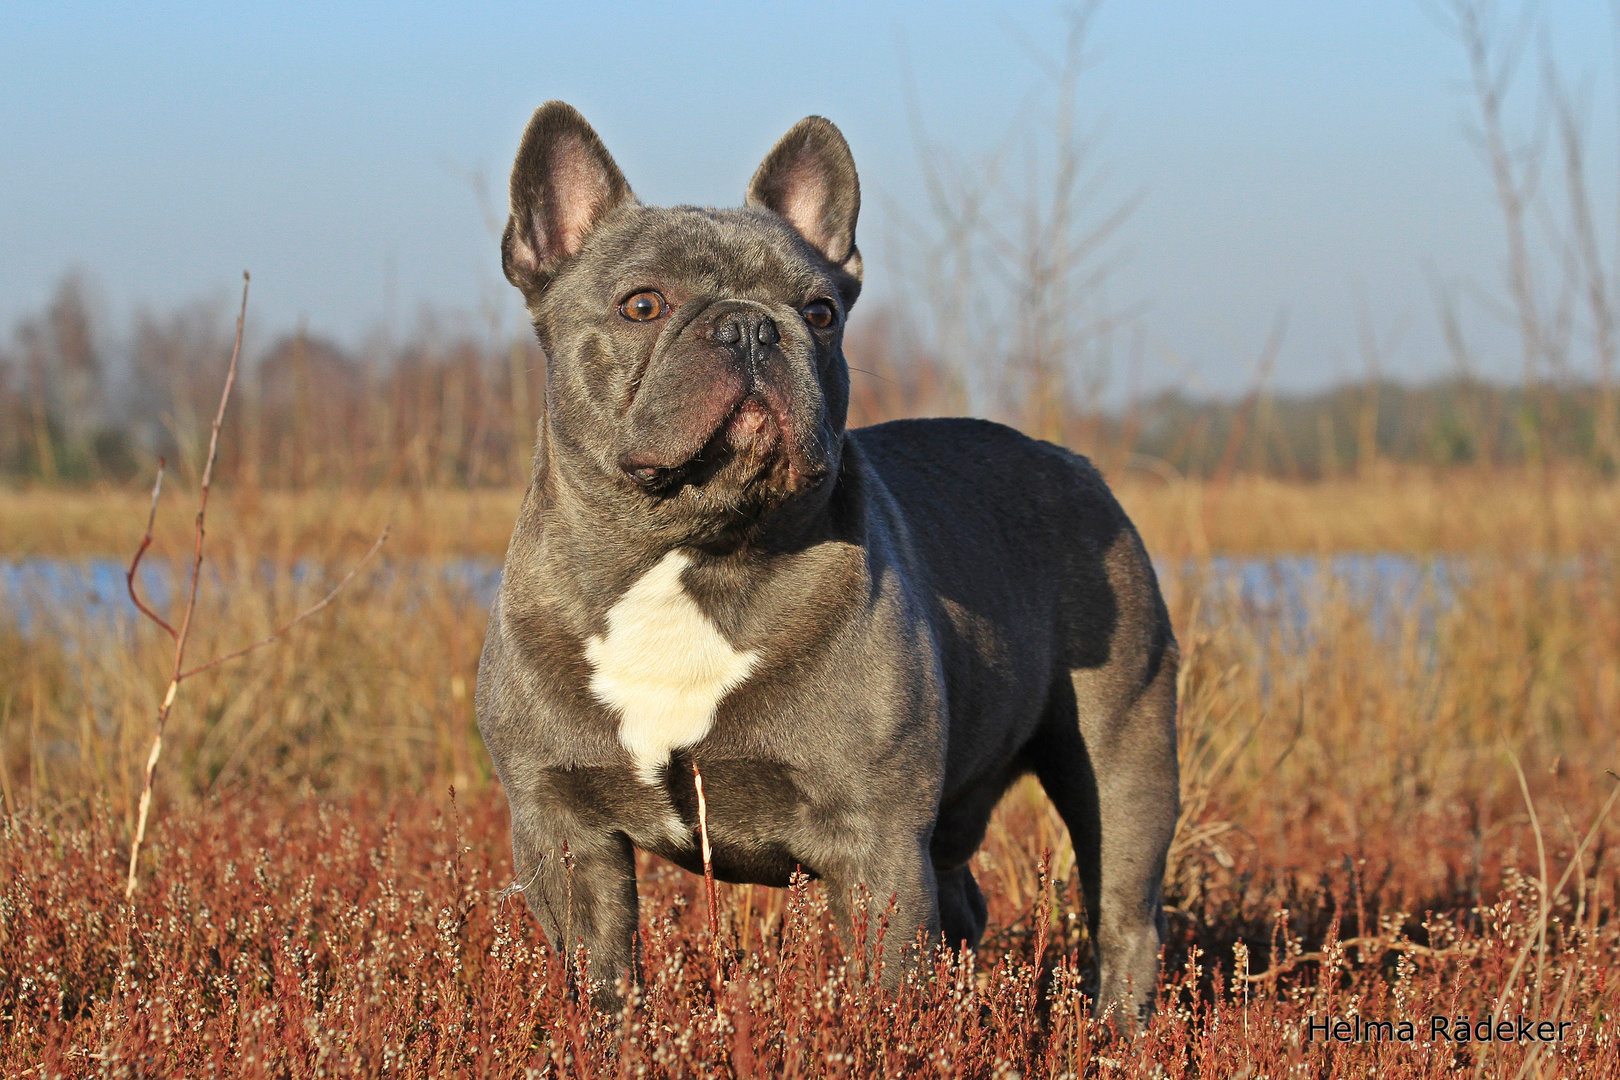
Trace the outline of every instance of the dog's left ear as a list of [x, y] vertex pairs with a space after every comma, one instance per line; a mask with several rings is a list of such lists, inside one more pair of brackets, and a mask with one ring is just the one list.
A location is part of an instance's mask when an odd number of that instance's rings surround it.
[[761, 163], [749, 185], [746, 205], [770, 209], [785, 219], [830, 262], [859, 282], [862, 275], [862, 260], [855, 242], [855, 228], [860, 206], [859, 182], [851, 150], [837, 127], [823, 117], [811, 116], [799, 122], [783, 137]]

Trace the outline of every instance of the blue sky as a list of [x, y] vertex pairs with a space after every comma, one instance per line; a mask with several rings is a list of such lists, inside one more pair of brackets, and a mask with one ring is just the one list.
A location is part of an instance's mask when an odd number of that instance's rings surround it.
[[[87, 271], [119, 325], [131, 310], [228, 295], [244, 266], [254, 272], [253, 318], [263, 335], [299, 321], [350, 342], [390, 318], [407, 331], [422, 307], [517, 326], [522, 311], [502, 277], [479, 186], [500, 203], [515, 142], [531, 109], [548, 97], [572, 101], [597, 127], [644, 201], [736, 204], [756, 162], [788, 125], [809, 112], [830, 116], [850, 137], [867, 195], [860, 239], [868, 256], [868, 309], [898, 298], [926, 310], [890, 255], [901, 241], [892, 210], [916, 205], [922, 194], [904, 92], [909, 69], [928, 134], [970, 159], [991, 151], [1042, 79], [1031, 53], [1057, 49], [1062, 9], [1043, 5], [776, 3], [691, 5], [0, 4], [0, 329], [38, 307], [67, 268]], [[1277, 384], [1308, 388], [1359, 374], [1355, 310], [1362, 295], [1374, 327], [1397, 341], [1385, 367], [1413, 379], [1446, 372], [1423, 267], [1494, 290], [1501, 276], [1500, 234], [1485, 173], [1462, 133], [1465, 70], [1461, 52], [1417, 1], [1113, 0], [1097, 12], [1080, 110], [1102, 127], [1095, 153], [1108, 170], [1106, 198], [1142, 197], [1120, 237], [1109, 299], [1138, 314], [1146, 344], [1144, 382], [1240, 393], [1279, 310], [1289, 314]], [[1566, 0], [1542, 6], [1548, 50], [1569, 77], [1591, 84], [1595, 173], [1607, 207], [1614, 192], [1614, 31], [1605, 0]], [[1514, 373], [1511, 337], [1478, 306], [1468, 320], [1487, 372]]]

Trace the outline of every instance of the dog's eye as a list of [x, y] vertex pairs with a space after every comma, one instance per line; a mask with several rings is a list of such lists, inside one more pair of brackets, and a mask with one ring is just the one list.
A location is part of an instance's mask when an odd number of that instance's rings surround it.
[[817, 329], [823, 329], [828, 327], [833, 323], [837, 312], [829, 300], [817, 300], [812, 302], [803, 309], [801, 314], [808, 324]]
[[649, 321], [659, 318], [667, 309], [667, 305], [663, 297], [655, 291], [648, 290], [633, 295], [621, 304], [619, 310], [621, 315], [633, 321]]

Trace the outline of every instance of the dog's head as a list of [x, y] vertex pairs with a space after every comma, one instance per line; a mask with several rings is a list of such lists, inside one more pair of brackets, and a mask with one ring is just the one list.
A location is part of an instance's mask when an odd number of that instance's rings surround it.
[[846, 317], [860, 290], [861, 258], [853, 240], [860, 194], [853, 159], [840, 131], [819, 116], [804, 119], [786, 134], [758, 167], [742, 209], [641, 206], [595, 132], [572, 106], [552, 101], [536, 111], [524, 134], [511, 177], [511, 214], [502, 245], [504, 274], [523, 293], [548, 360], [548, 449], [590, 492], [657, 525], [702, 533], [763, 519], [779, 507], [827, 488], [838, 467], [848, 402], [848, 373], [841, 346]]

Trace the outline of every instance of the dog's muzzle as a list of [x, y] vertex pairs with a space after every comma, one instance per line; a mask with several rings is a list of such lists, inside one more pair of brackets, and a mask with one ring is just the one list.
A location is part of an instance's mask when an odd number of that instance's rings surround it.
[[[744, 485], [760, 481], [792, 491], [815, 484], [826, 470], [813, 460], [822, 456], [801, 446], [804, 419], [795, 420], [795, 402], [804, 392], [816, 393], [794, 376], [791, 359], [783, 353], [783, 332], [768, 308], [748, 300], [719, 302], [650, 363], [626, 419], [626, 448], [617, 459], [620, 470], [639, 487], [660, 495], [686, 482], [703, 483], [720, 471]], [[812, 399], [797, 401], [802, 412]]]

